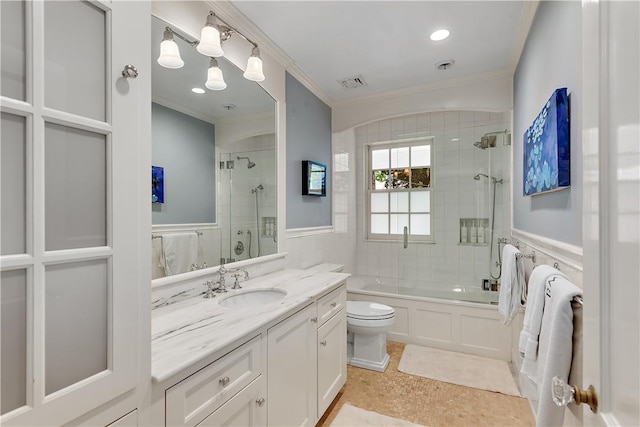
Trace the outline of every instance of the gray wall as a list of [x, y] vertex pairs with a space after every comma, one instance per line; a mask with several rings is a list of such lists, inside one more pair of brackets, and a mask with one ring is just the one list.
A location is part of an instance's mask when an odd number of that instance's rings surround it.
[[[287, 229], [331, 225], [331, 202], [332, 150], [331, 109], [292, 76], [286, 72], [286, 112], [287, 116], [286, 139], [287, 178], [286, 193], [286, 223]], [[302, 196], [301, 176], [302, 172], [302, 160], [311, 160], [325, 164], [327, 168], [326, 197], [308, 196]]]
[[216, 219], [215, 190], [215, 142], [214, 125], [157, 104], [152, 103], [152, 165], [164, 167], [164, 183], [165, 187], [164, 204], [153, 204], [152, 224], [214, 223]]
[[[581, 2], [541, 1], [514, 76], [513, 189], [513, 228], [577, 246], [582, 246], [582, 156], [581, 131], [582, 75]], [[571, 187], [557, 192], [523, 197], [522, 185], [523, 155], [523, 135], [554, 91], [561, 87], [567, 87], [569, 95], [570, 115], [570, 129]]]

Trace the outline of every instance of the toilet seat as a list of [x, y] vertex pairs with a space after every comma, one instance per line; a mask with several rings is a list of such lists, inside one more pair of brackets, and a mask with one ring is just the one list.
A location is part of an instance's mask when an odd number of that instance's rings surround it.
[[383, 320], [392, 319], [396, 311], [391, 307], [383, 304], [360, 301], [347, 301], [347, 318], [350, 319], [367, 321]]

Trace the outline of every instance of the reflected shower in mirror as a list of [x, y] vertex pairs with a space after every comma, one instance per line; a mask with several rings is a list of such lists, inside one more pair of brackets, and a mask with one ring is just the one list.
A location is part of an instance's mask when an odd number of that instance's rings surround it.
[[[205, 84], [211, 59], [199, 53], [194, 46], [183, 39], [194, 40], [172, 24], [152, 17], [152, 165], [162, 172], [161, 179], [154, 175], [152, 192], [162, 192], [161, 203], [152, 203], [152, 274], [154, 279], [195, 269], [277, 253], [276, 226], [276, 163], [275, 102], [257, 83], [245, 79], [241, 70], [223, 57], [216, 58], [226, 84], [224, 90], [211, 90]], [[171, 28], [184, 66], [174, 69], [163, 67], [156, 62], [167, 27]]]

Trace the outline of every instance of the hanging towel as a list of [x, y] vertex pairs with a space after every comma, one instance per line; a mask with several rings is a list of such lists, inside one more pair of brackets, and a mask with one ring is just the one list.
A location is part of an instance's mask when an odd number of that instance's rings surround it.
[[519, 352], [525, 357], [520, 371], [536, 383], [536, 375], [538, 351], [538, 345], [545, 303], [545, 286], [548, 280], [551, 280], [555, 276], [561, 277], [566, 279], [566, 276], [557, 269], [547, 265], [540, 265], [533, 270], [528, 283], [527, 303], [524, 316], [523, 327], [519, 339]]
[[546, 282], [544, 295], [545, 305], [541, 329], [537, 373], [537, 387], [539, 395], [536, 426], [563, 426], [565, 407], [559, 407], [552, 401], [552, 377], [558, 376], [567, 383], [573, 355], [573, 310], [571, 302], [577, 296], [581, 296], [582, 292], [579, 288], [564, 277], [557, 276]]
[[184, 233], [174, 233], [164, 234], [162, 237], [163, 263], [162, 263], [166, 276], [178, 274], [190, 271], [190, 266], [198, 261], [198, 236], [196, 232], [186, 232]]
[[524, 297], [524, 289], [525, 285], [524, 274], [524, 267], [522, 259], [517, 257], [520, 252], [513, 246], [508, 244], [503, 247], [502, 266], [502, 280], [500, 285], [498, 311], [504, 318], [503, 323], [509, 325], [513, 319], [517, 314], [521, 306], [521, 302]]

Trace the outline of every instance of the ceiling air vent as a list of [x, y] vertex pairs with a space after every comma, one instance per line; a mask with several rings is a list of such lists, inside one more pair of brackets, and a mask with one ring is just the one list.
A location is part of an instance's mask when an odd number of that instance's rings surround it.
[[338, 80], [338, 83], [344, 88], [348, 89], [352, 89], [364, 86], [368, 85], [367, 84], [367, 83], [362, 75], [357, 75], [355, 76], [350, 77], [340, 80]]

